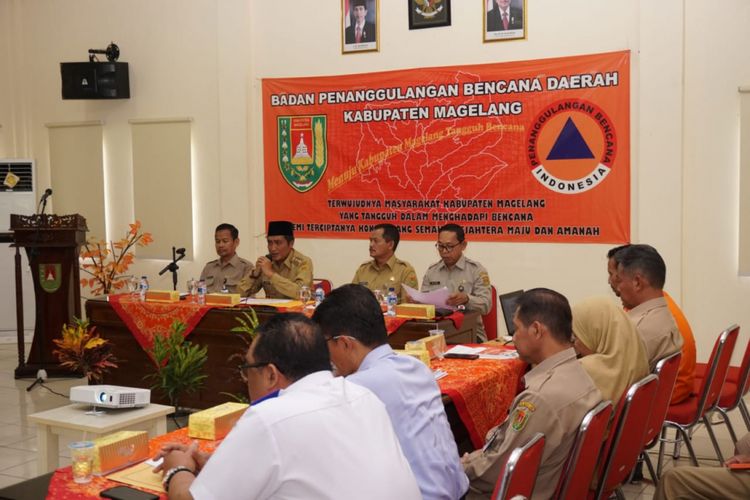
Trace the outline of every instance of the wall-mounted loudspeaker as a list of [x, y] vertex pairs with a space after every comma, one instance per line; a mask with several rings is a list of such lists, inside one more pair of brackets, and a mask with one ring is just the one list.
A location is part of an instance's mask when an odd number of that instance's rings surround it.
[[128, 63], [114, 62], [72, 62], [70, 63], [60, 63], [62, 82], [62, 99], [115, 99], [130, 98]]

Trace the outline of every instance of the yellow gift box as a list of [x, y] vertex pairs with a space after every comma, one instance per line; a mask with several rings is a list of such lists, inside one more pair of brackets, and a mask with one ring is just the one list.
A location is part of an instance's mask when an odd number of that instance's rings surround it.
[[206, 295], [206, 304], [213, 305], [218, 305], [233, 306], [240, 303], [240, 294], [215, 293], [211, 293]]
[[415, 341], [409, 342], [405, 345], [407, 350], [426, 350], [429, 354], [430, 358], [434, 359], [441, 356], [447, 349], [445, 337], [442, 333], [437, 335], [433, 335], [419, 339]]
[[205, 410], [194, 413], [189, 416], [188, 433], [189, 437], [211, 440], [216, 440], [221, 439], [226, 436], [237, 421], [248, 407], [248, 404], [229, 402]]
[[98, 475], [105, 475], [115, 470], [120, 469], [149, 458], [148, 433], [144, 431], [120, 431], [92, 440], [95, 447], [93, 465], [93, 474]]
[[410, 356], [415, 358], [422, 362], [429, 368], [431, 368], [431, 364], [429, 352], [424, 349], [407, 349], [405, 350], [394, 350], [397, 354], [402, 355]]
[[166, 303], [179, 302], [179, 291], [161, 290], [148, 290], [146, 293], [146, 302], [159, 302]]
[[435, 319], [435, 306], [431, 304], [412, 304], [408, 303], [406, 304], [400, 304], [396, 305], [395, 310], [397, 316], [402, 317], [425, 319]]

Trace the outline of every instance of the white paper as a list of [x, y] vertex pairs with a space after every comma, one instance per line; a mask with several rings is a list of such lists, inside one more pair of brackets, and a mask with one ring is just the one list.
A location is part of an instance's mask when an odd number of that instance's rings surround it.
[[443, 370], [439, 369], [434, 371], [434, 376], [435, 380], [438, 380], [447, 376], [449, 374]]
[[145, 460], [145, 463], [152, 467], [156, 467], [162, 464], [163, 460], [163, 457], [156, 460], [152, 459], [149, 459]]
[[479, 357], [481, 359], [507, 360], [508, 359], [517, 359], [518, 355], [517, 351], [512, 350], [508, 350], [498, 354], [480, 354]]
[[402, 283], [402, 286], [407, 292], [413, 301], [424, 304], [430, 304], [435, 305], [436, 308], [442, 308], [455, 310], [456, 308], [447, 304], [448, 297], [452, 294], [451, 293], [446, 286], [430, 292], [422, 292]]
[[443, 354], [471, 354], [469, 355], [475, 354], [479, 354], [486, 349], [483, 347], [471, 347], [463, 345], [455, 345]]
[[258, 298], [241, 298], [240, 302], [244, 304], [255, 305], [282, 305], [296, 301], [289, 299]]

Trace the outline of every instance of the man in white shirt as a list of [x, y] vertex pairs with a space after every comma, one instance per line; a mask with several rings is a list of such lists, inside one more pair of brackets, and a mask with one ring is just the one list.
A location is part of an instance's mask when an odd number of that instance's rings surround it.
[[341, 375], [347, 376], [347, 380], [368, 388], [382, 400], [386, 407], [405, 455], [416, 478], [424, 500], [454, 500], [463, 496], [468, 489], [469, 481], [460, 463], [457, 447], [447, 419], [439, 388], [430, 369], [421, 362], [411, 357], [396, 354], [387, 343], [387, 333], [380, 306], [371, 291], [362, 285], [348, 284], [333, 290], [316, 309], [312, 319], [321, 325], [321, 330], [326, 339], [332, 360]]
[[169, 446], [164, 449], [164, 483], [170, 499], [262, 499], [273, 498], [296, 499], [421, 499], [419, 489], [400, 447], [383, 404], [367, 389], [332, 375], [326, 342], [314, 323], [301, 314], [279, 314], [263, 324], [246, 355], [246, 361], [240, 368], [253, 403], [209, 459], [195, 447]]

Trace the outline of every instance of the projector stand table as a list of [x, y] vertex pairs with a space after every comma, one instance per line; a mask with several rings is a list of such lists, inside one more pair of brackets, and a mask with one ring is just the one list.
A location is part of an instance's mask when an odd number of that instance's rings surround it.
[[141, 408], [115, 409], [105, 409], [103, 415], [86, 415], [91, 405], [73, 404], [29, 415], [27, 420], [37, 425], [38, 467], [37, 473], [42, 474], [53, 471], [59, 466], [59, 436], [66, 436], [75, 440], [90, 440], [100, 436], [122, 430], [146, 430], [151, 438], [167, 433], [166, 416], [174, 412], [173, 407], [153, 403]]

